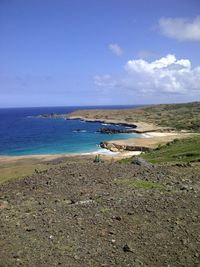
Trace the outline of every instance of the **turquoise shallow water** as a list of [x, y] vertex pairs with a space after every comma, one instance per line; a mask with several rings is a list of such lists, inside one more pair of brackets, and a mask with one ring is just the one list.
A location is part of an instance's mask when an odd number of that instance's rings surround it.
[[[59, 114], [68, 113], [78, 109], [92, 108], [90, 107], [49, 107], [47, 108], [27, 108], [5, 109], [0, 109], [0, 155], [23, 155], [46, 154], [59, 154], [82, 153], [88, 153], [97, 151], [102, 152], [102, 149], [97, 145], [102, 141], [117, 139], [125, 139], [139, 136], [136, 134], [119, 134], [109, 135], [96, 133], [96, 130], [103, 127], [124, 128], [125, 126], [118, 125], [118, 126], [111, 125], [106, 126], [101, 123], [95, 122], [96, 123], [84, 122], [77, 120], [51, 119], [46, 119], [31, 117], [41, 114], [54, 112]], [[107, 107], [110, 108], [119, 108], [118, 106]], [[77, 132], [77, 129], [82, 130]], [[126, 108], [125, 106], [120, 108]], [[99, 108], [105, 108], [104, 106]]]

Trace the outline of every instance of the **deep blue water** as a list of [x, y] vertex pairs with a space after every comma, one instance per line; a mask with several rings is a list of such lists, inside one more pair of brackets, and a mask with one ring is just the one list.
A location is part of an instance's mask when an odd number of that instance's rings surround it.
[[[0, 155], [21, 155], [44, 154], [54, 154], [77, 153], [95, 152], [101, 149], [97, 146], [102, 141], [117, 139], [125, 139], [136, 136], [138, 134], [121, 134], [109, 135], [96, 133], [96, 130], [102, 127], [107, 127], [99, 123], [87, 122], [83, 122], [79, 120], [50, 119], [37, 118], [32, 116], [53, 112], [58, 114], [69, 113], [77, 109], [96, 108], [94, 107], [45, 107], [41, 108], [16, 108], [0, 109]], [[127, 108], [127, 106], [111, 106], [106, 108]], [[111, 127], [119, 128], [123, 126], [112, 126]], [[76, 132], [77, 129], [81, 129], [81, 132]], [[104, 108], [106, 107], [98, 107], [99, 108]]]

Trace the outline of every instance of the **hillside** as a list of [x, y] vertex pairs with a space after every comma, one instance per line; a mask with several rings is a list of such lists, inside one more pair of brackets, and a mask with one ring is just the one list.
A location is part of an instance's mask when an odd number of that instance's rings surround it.
[[126, 123], [129, 124], [133, 124], [137, 122], [142, 122], [156, 125], [156, 126], [173, 128], [177, 130], [200, 131], [200, 102], [191, 102], [193, 103], [171, 104], [166, 104], [146, 106], [134, 109], [135, 108], [125, 109], [110, 109], [104, 110], [100, 109], [92, 110], [79, 110], [65, 116], [67, 118], [81, 118], [91, 120], [100, 120]]
[[1, 216], [0, 225], [0, 266], [26, 266], [35, 267], [52, 266], [75, 267], [79, 266], [98, 267], [103, 266], [107, 267], [114, 266], [153, 266], [157, 267], [164, 266], [199, 266], [199, 252], [200, 248], [199, 229], [199, 208], [200, 168], [199, 164], [184, 167], [174, 166], [153, 166], [147, 163], [141, 166], [133, 162], [126, 164], [110, 161], [96, 163], [90, 158], [83, 157], [79, 160], [74, 158], [64, 160], [62, 166], [57, 165], [53, 168], [35, 173], [29, 177], [2, 184], [0, 188], [0, 212]]

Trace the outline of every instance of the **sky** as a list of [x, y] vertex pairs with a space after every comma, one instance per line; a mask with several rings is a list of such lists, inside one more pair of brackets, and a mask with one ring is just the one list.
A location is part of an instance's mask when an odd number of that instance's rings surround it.
[[7, 107], [67, 106], [90, 105], [130, 105], [200, 101], [200, 0], [194, 0], [94, 0], [0, 0], [0, 108]]

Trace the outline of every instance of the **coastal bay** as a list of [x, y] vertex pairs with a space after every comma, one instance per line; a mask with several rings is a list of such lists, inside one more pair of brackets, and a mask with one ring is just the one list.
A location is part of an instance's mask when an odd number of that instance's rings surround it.
[[[141, 129], [140, 138], [126, 138], [122, 140], [114, 140], [116, 134], [99, 133], [102, 141], [106, 135], [112, 139], [106, 143], [109, 149], [115, 151], [110, 154], [99, 155], [99, 152], [73, 155], [68, 154], [5, 156], [0, 156], [0, 208], [1, 222], [0, 245], [2, 249], [0, 253], [1, 264], [8, 266], [16, 266], [19, 262], [23, 266], [79, 266], [91, 263], [95, 266], [124, 266], [125, 263], [132, 266], [165, 266], [166, 262], [170, 266], [198, 266], [199, 258], [200, 241], [198, 231], [199, 219], [200, 165], [200, 135], [198, 130], [179, 129], [169, 126], [160, 126], [146, 120], [135, 124], [145, 126]], [[102, 119], [106, 127], [112, 128], [115, 123], [121, 124], [126, 120]], [[133, 122], [127, 123], [126, 127], [137, 130]], [[67, 114], [66, 120], [74, 121], [74, 114]], [[79, 114], [75, 119], [87, 120], [89, 115], [85, 117]], [[95, 123], [98, 118], [90, 118]], [[124, 113], [119, 110], [115, 112]], [[46, 123], [42, 118], [41, 122]]]
[[123, 0], [86, 0], [82, 1], [60, 0], [48, 0], [44, 1], [30, 0], [6, 1], [0, 0], [0, 191], [0, 267], [200, 267], [200, 51], [200, 0], [159, 1]]

